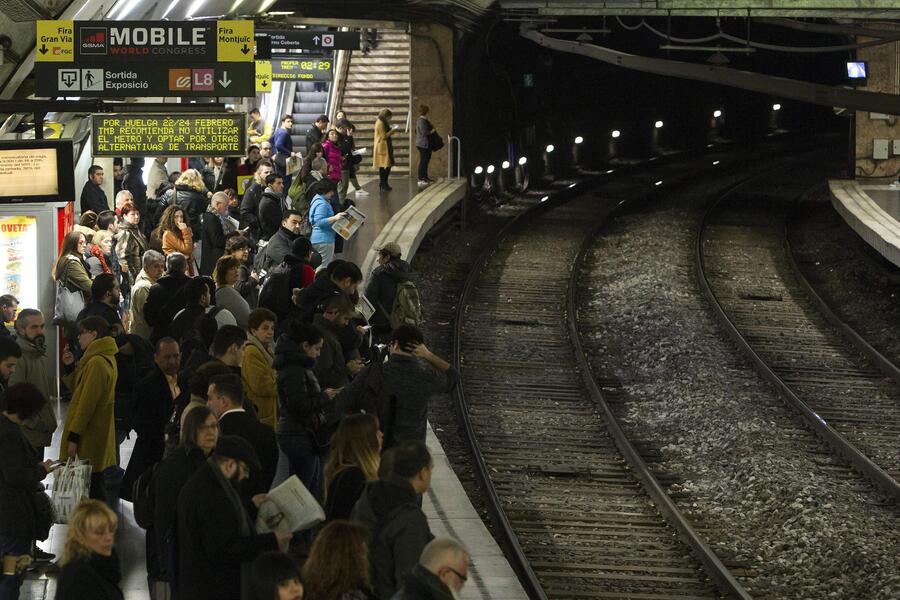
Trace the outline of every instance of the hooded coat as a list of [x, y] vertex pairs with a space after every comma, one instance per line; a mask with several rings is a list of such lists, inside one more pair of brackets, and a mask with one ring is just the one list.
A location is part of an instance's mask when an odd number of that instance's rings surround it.
[[60, 460], [67, 460], [67, 442], [77, 442], [79, 458], [90, 460], [93, 472], [98, 473], [116, 464], [115, 418], [114, 414], [116, 386], [118, 374], [115, 356], [119, 349], [114, 338], [107, 336], [95, 340], [89, 345], [73, 373], [63, 379], [73, 392], [60, 444]]
[[350, 518], [367, 526], [370, 532], [369, 547], [369, 557], [375, 593], [378, 598], [391, 598], [400, 586], [403, 580], [417, 564], [423, 549], [433, 538], [426, 516], [417, 503], [417, 494], [409, 482], [396, 474], [391, 474], [385, 479], [370, 483], [354, 508]]
[[51, 377], [48, 370], [49, 364], [46, 347], [37, 345], [19, 334], [16, 340], [22, 352], [22, 356], [18, 359], [16, 371], [9, 377], [9, 385], [24, 382], [31, 383], [43, 394], [47, 401], [40, 411], [35, 415], [21, 424], [22, 431], [32, 446], [37, 449], [51, 445], [53, 434], [57, 427], [56, 416], [50, 399], [53, 395], [51, 388]]
[[406, 261], [399, 258], [392, 258], [389, 262], [374, 269], [370, 277], [365, 290], [365, 296], [372, 303], [376, 310], [370, 319], [370, 323], [377, 334], [391, 333], [390, 319], [390, 312], [393, 308], [397, 287], [402, 282], [412, 280], [414, 275], [410, 264]]

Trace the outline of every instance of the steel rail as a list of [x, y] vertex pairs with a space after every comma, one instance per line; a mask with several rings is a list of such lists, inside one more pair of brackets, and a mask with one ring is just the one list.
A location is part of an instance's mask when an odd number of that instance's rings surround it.
[[695, 242], [695, 266], [700, 286], [710, 305], [726, 332], [766, 379], [776, 387], [788, 404], [798, 411], [807, 424], [822, 440], [847, 461], [859, 473], [870, 480], [895, 501], [900, 501], [900, 483], [892, 477], [836, 430], [792, 390], [751, 346], [728, 316], [712, 289], [706, 273], [703, 251], [703, 236], [712, 212], [741, 185], [728, 190], [709, 206], [698, 229]]

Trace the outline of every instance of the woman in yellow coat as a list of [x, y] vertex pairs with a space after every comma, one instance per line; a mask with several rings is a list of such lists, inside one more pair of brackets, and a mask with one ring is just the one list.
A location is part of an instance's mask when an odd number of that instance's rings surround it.
[[[116, 464], [116, 447], [114, 414], [117, 367], [115, 356], [118, 350], [115, 339], [111, 337], [109, 325], [102, 317], [90, 316], [78, 322], [78, 343], [85, 351], [73, 373], [63, 379], [73, 392], [62, 435], [60, 459], [65, 461], [69, 456], [89, 460], [92, 468], [90, 494], [92, 498], [105, 499], [102, 471]], [[69, 365], [75, 360], [68, 348], [63, 357], [63, 362]]]
[[392, 137], [397, 129], [391, 125], [392, 112], [388, 109], [383, 109], [379, 114], [375, 122], [374, 135], [374, 146], [373, 153], [374, 167], [379, 168], [380, 187], [380, 191], [384, 192], [393, 189], [387, 184], [391, 169], [394, 164]]
[[276, 316], [272, 311], [264, 308], [258, 308], [250, 312], [248, 319], [249, 339], [244, 345], [241, 372], [244, 393], [255, 407], [260, 422], [275, 428], [278, 417], [278, 392], [275, 372], [272, 366], [274, 358], [273, 349], [273, 341], [275, 332]]

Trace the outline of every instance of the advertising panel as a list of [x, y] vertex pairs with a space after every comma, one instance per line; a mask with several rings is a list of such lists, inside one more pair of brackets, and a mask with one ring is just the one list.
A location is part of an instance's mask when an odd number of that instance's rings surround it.
[[33, 307], [38, 306], [37, 216], [0, 216], [0, 284], [7, 293], [16, 296], [22, 306]]

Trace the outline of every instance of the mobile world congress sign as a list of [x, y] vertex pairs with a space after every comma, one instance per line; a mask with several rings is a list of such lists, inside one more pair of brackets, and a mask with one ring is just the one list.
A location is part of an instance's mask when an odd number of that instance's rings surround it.
[[92, 148], [94, 156], [144, 155], [149, 156], [242, 156], [245, 152], [247, 116], [243, 113], [220, 113], [214, 114], [178, 113], [168, 114], [92, 114]]
[[96, 21], [37, 21], [37, 50], [35, 70], [38, 94], [44, 96], [254, 96], [253, 21], [177, 22], [124, 22], [107, 24]]

